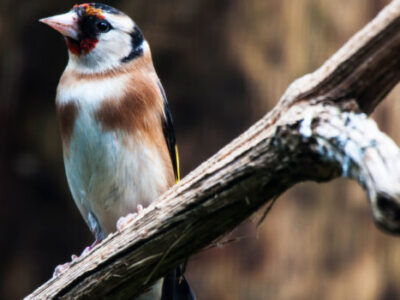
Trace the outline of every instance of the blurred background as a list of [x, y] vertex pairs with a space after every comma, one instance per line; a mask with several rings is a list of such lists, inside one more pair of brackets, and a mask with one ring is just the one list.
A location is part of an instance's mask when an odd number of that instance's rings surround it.
[[[116, 0], [105, 2], [127, 13], [139, 24], [151, 46], [156, 67], [166, 90], [174, 117], [177, 137], [180, 146], [183, 174], [187, 173], [260, 118], [275, 105], [289, 83], [296, 78], [317, 68], [351, 36], [377, 14], [390, 1], [380, 0], [180, 0]], [[67, 61], [67, 51], [61, 36], [36, 20], [68, 10], [75, 2], [63, 0], [12, 1], [2, 0], [0, 6], [0, 201], [0, 299], [19, 299], [50, 278], [55, 265], [69, 260], [71, 253], [79, 253], [94, 240], [74, 205], [66, 183], [54, 103], [56, 85]], [[204, 251], [192, 257], [186, 273], [199, 299], [400, 299], [400, 239], [377, 230], [373, 223], [365, 194], [355, 183], [341, 179], [325, 184], [303, 183], [282, 195], [262, 225], [257, 228], [250, 220], [233, 233], [244, 238], [234, 243]], [[372, 115], [382, 129], [400, 145], [400, 114], [399, 89], [395, 89]]]

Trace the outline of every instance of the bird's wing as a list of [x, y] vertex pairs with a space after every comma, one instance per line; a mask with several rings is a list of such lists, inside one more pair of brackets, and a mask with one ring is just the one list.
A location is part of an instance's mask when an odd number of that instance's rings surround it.
[[165, 92], [161, 83], [158, 83], [162, 96], [163, 96], [165, 117], [162, 123], [164, 136], [166, 140], [167, 145], [170, 155], [173, 167], [176, 183], [180, 180], [179, 157], [178, 151], [178, 147], [176, 141], [173, 125], [173, 120], [171, 112], [169, 108], [168, 103]]
[[[182, 267], [181, 265], [170, 271], [166, 274], [163, 284], [161, 300], [196, 300], [194, 293], [183, 275]], [[171, 158], [176, 182], [180, 181], [179, 159], [178, 150], [173, 125], [173, 120], [171, 112], [169, 109], [168, 103], [165, 92], [161, 83], [159, 82], [158, 84], [163, 97], [165, 118], [163, 120], [163, 131]]]

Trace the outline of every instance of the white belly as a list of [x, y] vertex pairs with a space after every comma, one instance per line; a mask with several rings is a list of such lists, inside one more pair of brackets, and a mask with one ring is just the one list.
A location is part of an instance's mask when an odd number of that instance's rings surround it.
[[[91, 113], [81, 111], [76, 121], [69, 147], [68, 155], [64, 159], [68, 182], [75, 201], [83, 216], [94, 232], [93, 216], [97, 220], [104, 234], [107, 234], [115, 230], [115, 224], [119, 217], [135, 211], [138, 204], [147, 205], [156, 199], [167, 187], [167, 182], [161, 159], [156, 149], [152, 149], [145, 145], [139, 140], [127, 137], [126, 132], [103, 131]], [[89, 217], [90, 212], [94, 215]]]

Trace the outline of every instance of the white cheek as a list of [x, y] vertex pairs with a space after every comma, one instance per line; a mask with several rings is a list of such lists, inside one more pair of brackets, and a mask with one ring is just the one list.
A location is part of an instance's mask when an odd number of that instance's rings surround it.
[[78, 70], [79, 72], [89, 74], [98, 72], [102, 72], [116, 68], [118, 68], [121, 64], [121, 60], [129, 54], [132, 48], [130, 35], [117, 29], [114, 29], [106, 33], [101, 34], [95, 48], [85, 55], [81, 55], [79, 58], [70, 54], [69, 67]]
[[96, 47], [93, 51], [93, 55], [97, 55], [104, 63], [111, 62], [115, 62], [120, 64], [121, 59], [129, 54], [132, 48], [130, 35], [120, 32], [122, 31], [112, 30], [111, 31], [102, 35], [101, 36], [98, 43]]
[[91, 106], [96, 105], [103, 100], [114, 98], [119, 98], [124, 96], [126, 87], [129, 79], [129, 75], [122, 75], [114, 77], [89, 81], [76, 81], [72, 83], [60, 85], [57, 92], [57, 100], [59, 104], [64, 104], [73, 101], [79, 102], [80, 105], [87, 105]]

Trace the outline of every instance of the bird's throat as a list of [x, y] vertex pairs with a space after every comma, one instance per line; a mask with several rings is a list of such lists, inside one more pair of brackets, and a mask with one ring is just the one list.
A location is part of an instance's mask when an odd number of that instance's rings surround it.
[[93, 50], [96, 46], [98, 42], [98, 39], [94, 38], [86, 38], [78, 41], [68, 37], [65, 38], [67, 46], [70, 52], [78, 56], [82, 54], [87, 54]]

